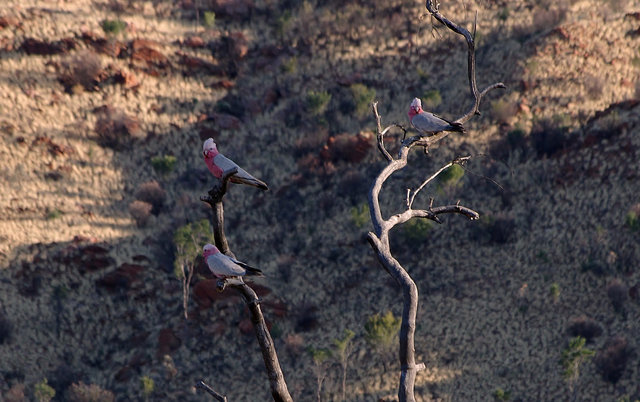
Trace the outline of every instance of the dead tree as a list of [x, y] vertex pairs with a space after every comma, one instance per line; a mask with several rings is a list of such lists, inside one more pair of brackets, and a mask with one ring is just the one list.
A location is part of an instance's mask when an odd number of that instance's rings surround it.
[[[399, 340], [399, 355], [401, 371], [398, 395], [400, 401], [415, 401], [414, 386], [417, 372], [425, 367], [424, 363], [416, 364], [414, 342], [418, 301], [418, 290], [416, 284], [405, 269], [391, 254], [389, 240], [389, 232], [395, 226], [406, 222], [413, 218], [429, 219], [441, 224], [440, 215], [450, 213], [459, 213], [472, 220], [480, 218], [478, 213], [458, 203], [451, 205], [433, 206], [433, 199], [426, 209], [412, 209], [416, 195], [443, 170], [454, 164], [464, 164], [470, 157], [456, 158], [425, 180], [415, 190], [407, 189], [405, 210], [385, 219], [382, 214], [379, 202], [379, 196], [382, 186], [389, 177], [406, 166], [409, 152], [413, 147], [423, 147], [425, 152], [434, 144], [448, 136], [450, 132], [441, 132], [427, 137], [418, 135], [403, 139], [396, 159], [384, 147], [384, 135], [395, 127], [403, 128], [396, 124], [383, 128], [377, 108], [377, 103], [373, 103], [372, 109], [377, 125], [377, 148], [388, 163], [377, 176], [370, 190], [368, 200], [374, 231], [368, 233], [368, 240], [382, 266], [397, 282], [402, 287], [403, 299], [403, 309]], [[468, 46], [468, 76], [470, 89], [474, 102], [467, 113], [454, 121], [458, 123], [464, 123], [479, 112], [479, 106], [483, 96], [493, 89], [506, 87], [501, 83], [494, 83], [480, 92], [477, 87], [475, 73], [475, 21], [472, 35], [468, 30], [450, 21], [439, 12], [437, 3], [427, 0], [426, 7], [433, 17], [450, 29], [464, 37]]]
[[[261, 301], [251, 287], [244, 283], [240, 285], [233, 284], [229, 285], [240, 292], [251, 314], [251, 319], [262, 354], [269, 380], [273, 399], [277, 402], [292, 402], [279, 362], [273, 341], [265, 322], [260, 306]], [[209, 191], [207, 195], [199, 198], [211, 206], [213, 213], [212, 221], [214, 232], [214, 242], [220, 252], [231, 257], [235, 258], [229, 247], [224, 231], [224, 213], [222, 199], [226, 193], [229, 179], [237, 172], [237, 167], [224, 172], [219, 183]], [[219, 292], [224, 290], [227, 284], [223, 279], [217, 282]], [[204, 383], [197, 386], [206, 390], [219, 400]]]

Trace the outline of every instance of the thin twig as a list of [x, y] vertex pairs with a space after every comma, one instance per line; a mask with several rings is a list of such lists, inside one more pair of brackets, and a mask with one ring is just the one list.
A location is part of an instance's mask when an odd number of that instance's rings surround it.
[[393, 159], [389, 153], [384, 146], [384, 136], [390, 128], [389, 126], [384, 130], [382, 130], [381, 117], [378, 112], [377, 107], [378, 102], [372, 102], [372, 109], [376, 120], [377, 126], [377, 145], [379, 150], [388, 162]]
[[204, 390], [214, 397], [217, 401], [222, 402], [228, 402], [227, 397], [215, 391], [212, 387], [207, 384], [202, 380], [201, 380], [195, 385], [196, 389], [202, 389]]

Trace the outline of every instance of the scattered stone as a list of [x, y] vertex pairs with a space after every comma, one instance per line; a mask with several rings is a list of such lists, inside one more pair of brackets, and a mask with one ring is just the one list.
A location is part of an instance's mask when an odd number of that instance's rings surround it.
[[211, 4], [214, 11], [217, 15], [226, 16], [236, 18], [248, 18], [251, 14], [255, 6], [253, 0], [212, 0]]
[[138, 120], [134, 117], [128, 115], [121, 110], [108, 105], [104, 105], [93, 110], [94, 112], [101, 115], [96, 122], [94, 130], [98, 136], [98, 140], [102, 145], [118, 149], [122, 147], [132, 139], [138, 137], [142, 134]]
[[241, 333], [245, 335], [249, 335], [253, 334], [254, 330], [253, 325], [251, 319], [247, 318], [245, 318], [239, 322], [238, 327]]
[[212, 84], [210, 88], [219, 89], [230, 89], [234, 87], [235, 86], [235, 82], [228, 80], [223, 79]]
[[[212, 62], [203, 59], [198, 57], [189, 55], [179, 51], [176, 53], [180, 58], [179, 63], [184, 66], [190, 70], [203, 70], [211, 74], [222, 75], [224, 74], [224, 70]], [[189, 75], [193, 73], [193, 71], [189, 71]]]
[[184, 42], [184, 45], [191, 48], [202, 48], [206, 45], [205, 44], [204, 40], [199, 36], [188, 36]]
[[122, 263], [116, 270], [108, 273], [100, 279], [96, 281], [96, 285], [105, 289], [110, 292], [114, 292], [120, 290], [126, 290], [131, 288], [134, 282], [138, 280], [140, 275], [145, 269], [145, 267], [137, 264]]
[[160, 331], [158, 337], [158, 344], [156, 352], [156, 357], [161, 358], [166, 355], [170, 355], [181, 346], [182, 342], [171, 328], [165, 328]]
[[366, 157], [369, 151], [373, 146], [373, 134], [370, 132], [361, 132], [355, 136], [347, 133], [329, 137], [326, 144], [320, 153], [321, 157], [325, 160], [336, 161], [346, 161], [352, 163], [359, 163]]
[[14, 17], [10, 16], [0, 16], [0, 29], [3, 29], [9, 27], [18, 27], [22, 25], [18, 19]]
[[157, 43], [152, 41], [141, 39], [137, 39], [131, 42], [130, 48], [132, 49], [131, 58], [134, 63], [143, 63], [150, 67], [155, 67], [164, 68], [168, 66], [168, 60], [165, 55], [156, 49]]
[[215, 122], [217, 126], [221, 129], [230, 129], [235, 130], [240, 128], [241, 120], [234, 116], [229, 114], [213, 112], [209, 115], [208, 120], [211, 120]]
[[241, 301], [239, 295], [231, 289], [228, 289], [223, 292], [218, 292], [217, 287], [217, 279], [207, 279], [199, 281], [193, 288], [193, 298], [202, 310], [208, 308], [216, 301], [227, 300], [231, 303], [236, 303]]
[[26, 38], [22, 44], [21, 49], [30, 55], [53, 55], [66, 53], [70, 50], [75, 49], [77, 44], [74, 38], [67, 38], [52, 42], [48, 42], [32, 38]]

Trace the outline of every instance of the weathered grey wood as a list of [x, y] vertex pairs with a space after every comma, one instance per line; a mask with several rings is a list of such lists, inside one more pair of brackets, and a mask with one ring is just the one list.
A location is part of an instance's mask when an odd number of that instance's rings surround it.
[[[373, 103], [372, 108], [377, 124], [377, 141], [378, 149], [387, 163], [376, 178], [369, 192], [368, 201], [374, 230], [368, 234], [368, 240], [380, 263], [402, 288], [403, 298], [403, 307], [402, 320], [399, 337], [399, 357], [401, 369], [398, 397], [401, 402], [415, 402], [414, 388], [417, 372], [425, 367], [423, 363], [415, 364], [415, 332], [418, 303], [418, 290], [416, 284], [404, 268], [391, 254], [389, 242], [389, 232], [395, 226], [414, 218], [429, 219], [441, 224], [440, 215], [450, 213], [461, 214], [472, 220], [479, 219], [479, 214], [471, 209], [458, 204], [433, 207], [433, 199], [427, 209], [412, 209], [417, 194], [442, 171], [453, 164], [464, 164], [470, 157], [456, 158], [428, 178], [415, 190], [407, 190], [406, 210], [384, 219], [380, 208], [379, 197], [383, 184], [391, 175], [407, 166], [407, 159], [410, 149], [415, 146], [424, 147], [425, 153], [434, 144], [448, 136], [451, 132], [441, 132], [429, 137], [418, 135], [406, 138], [406, 130], [395, 123], [383, 129], [377, 107], [377, 103]], [[454, 121], [462, 124], [478, 113], [482, 98], [490, 91], [497, 88], [505, 88], [504, 84], [498, 83], [490, 85], [481, 91], [477, 90], [474, 34], [450, 21], [439, 12], [438, 5], [431, 0], [426, 0], [426, 8], [435, 18], [450, 29], [464, 37], [468, 46], [468, 75], [470, 92], [474, 102], [469, 111]], [[395, 126], [401, 128], [405, 134], [395, 160], [384, 146], [384, 135]]]
[[240, 291], [249, 309], [256, 336], [260, 345], [271, 388], [272, 398], [277, 402], [291, 402], [293, 401], [289, 393], [279, 362], [271, 336], [265, 322], [259, 303], [260, 301], [252, 288], [245, 284], [241, 285], [231, 285]]
[[217, 401], [222, 402], [227, 402], [227, 397], [224, 395], [220, 394], [202, 380], [196, 384], [196, 388], [198, 389], [202, 389], [204, 390], [214, 397]]
[[[292, 402], [277, 355], [274, 345], [259, 305], [260, 301], [252, 288], [244, 283], [240, 285], [231, 284], [230, 286], [236, 288], [242, 295], [248, 307], [256, 335], [262, 354], [270, 384], [273, 399], [277, 402]], [[237, 172], [237, 167], [224, 172], [219, 183], [209, 191], [207, 196], [201, 196], [200, 199], [210, 205], [213, 211], [212, 223], [214, 230], [214, 239], [216, 247], [224, 254], [235, 258], [228, 244], [224, 230], [224, 212], [222, 200], [226, 192], [229, 179]], [[218, 282], [218, 291], [224, 291], [227, 282], [223, 280]]]

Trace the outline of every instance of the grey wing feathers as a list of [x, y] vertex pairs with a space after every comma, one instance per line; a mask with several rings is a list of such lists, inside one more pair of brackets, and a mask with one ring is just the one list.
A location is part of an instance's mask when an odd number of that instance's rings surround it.
[[232, 260], [226, 256], [220, 254], [216, 254], [208, 257], [207, 262], [208, 266], [213, 269], [216, 274], [220, 276], [242, 276], [246, 274], [246, 270], [241, 266], [237, 264]]
[[427, 112], [423, 112], [413, 117], [412, 121], [412, 125], [418, 130], [425, 133], [433, 133], [443, 131], [463, 131], [462, 125], [459, 123], [452, 123], [433, 114]]
[[237, 172], [230, 180], [233, 182], [238, 182], [246, 184], [266, 190], [268, 188], [266, 184], [258, 179], [254, 177], [243, 169], [239, 167], [236, 163], [221, 154], [217, 154], [214, 159], [214, 162], [218, 167], [224, 171], [227, 171], [235, 167], [239, 170]]

